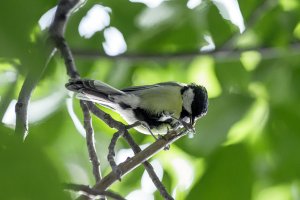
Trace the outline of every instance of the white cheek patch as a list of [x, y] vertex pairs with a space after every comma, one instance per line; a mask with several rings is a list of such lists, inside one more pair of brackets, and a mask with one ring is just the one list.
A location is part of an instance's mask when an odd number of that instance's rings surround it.
[[192, 110], [191, 107], [194, 97], [194, 93], [192, 89], [190, 88], [186, 90], [183, 94], [183, 105], [186, 110], [191, 114], [192, 114]]

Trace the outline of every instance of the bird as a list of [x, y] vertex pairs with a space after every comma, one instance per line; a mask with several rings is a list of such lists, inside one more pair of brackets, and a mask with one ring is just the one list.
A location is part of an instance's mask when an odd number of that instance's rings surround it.
[[101, 81], [88, 79], [70, 79], [68, 83], [65, 85], [67, 89], [76, 93], [76, 97], [80, 99], [93, 102], [117, 112], [128, 124], [132, 124], [140, 122], [139, 126], [133, 127], [139, 132], [145, 134], [160, 135], [164, 135], [170, 130], [176, 130], [187, 125], [194, 127], [196, 120], [206, 115], [208, 108], [208, 97], [206, 88], [203, 86], [192, 83], [193, 84], [187, 84], [175, 82], [164, 82], [151, 85], [134, 86], [119, 90]]

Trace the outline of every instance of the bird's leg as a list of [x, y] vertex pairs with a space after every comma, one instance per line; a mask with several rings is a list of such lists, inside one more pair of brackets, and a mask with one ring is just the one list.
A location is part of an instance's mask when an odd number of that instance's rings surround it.
[[146, 122], [142, 121], [136, 121], [136, 122], [132, 124], [127, 126], [127, 129], [133, 128], [137, 126], [142, 126], [146, 128], [155, 140], [158, 140], [158, 138], [154, 135], [149, 126]]
[[[166, 142], [167, 140], [164, 135], [158, 134], [158, 138], [161, 139], [165, 140]], [[166, 151], [170, 149], [170, 145], [166, 145], [164, 148], [165, 152]], [[169, 133], [169, 129], [170, 130], [168, 126], [167, 125], [167, 129], [166, 134]]]
[[195, 130], [192, 124], [186, 122], [180, 119], [178, 119], [171, 114], [167, 112], [163, 112], [162, 114], [164, 118], [170, 118], [174, 120], [183, 126], [186, 130], [190, 132], [195, 133]]

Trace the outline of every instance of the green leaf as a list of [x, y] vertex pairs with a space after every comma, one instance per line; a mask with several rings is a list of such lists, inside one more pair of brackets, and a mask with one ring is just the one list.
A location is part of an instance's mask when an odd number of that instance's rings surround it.
[[273, 167], [269, 169], [272, 173], [272, 179], [276, 182], [284, 182], [296, 180], [300, 178], [300, 172], [296, 166], [300, 166], [300, 159], [298, 155], [299, 148], [300, 144], [300, 137], [299, 133], [300, 127], [299, 121], [300, 115], [296, 107], [299, 107], [300, 103], [293, 103], [293, 104], [278, 106], [271, 108], [271, 114], [269, 122], [266, 131], [268, 141], [271, 148], [270, 154], [273, 162]]
[[0, 125], [1, 134], [0, 135], [0, 158], [1, 162], [0, 179], [0, 184], [1, 190], [0, 195], [0, 199], [30, 200], [41, 200], [39, 199], [50, 200], [56, 199], [59, 200], [67, 200], [69, 198], [63, 190], [61, 181], [55, 168], [43, 151], [41, 146], [33, 141], [27, 141], [24, 143], [18, 140], [18, 138], [11, 135], [9, 135], [9, 131]]
[[198, 199], [207, 200], [250, 200], [252, 191], [253, 179], [253, 173], [251, 167], [251, 162], [249, 153], [246, 147], [242, 144], [237, 144], [239, 145], [227, 146], [222, 148], [213, 154], [208, 160], [207, 167], [206, 171], [202, 177], [195, 185], [186, 199], [194, 200]]
[[209, 102], [208, 114], [198, 121], [196, 125], [196, 129], [197, 133], [192, 139], [185, 138], [180, 140], [176, 144], [185, 151], [193, 155], [198, 156], [208, 155], [221, 145], [226, 139], [229, 130], [235, 123], [241, 119], [249, 108], [253, 100], [249, 97], [235, 94], [227, 94], [219, 97], [215, 99], [211, 99]]

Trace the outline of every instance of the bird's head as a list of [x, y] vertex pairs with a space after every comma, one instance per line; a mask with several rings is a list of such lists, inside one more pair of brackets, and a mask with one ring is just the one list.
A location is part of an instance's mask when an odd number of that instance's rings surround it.
[[182, 93], [183, 105], [184, 108], [188, 114], [188, 116], [190, 119], [190, 124], [193, 125], [197, 119], [203, 116], [207, 113], [208, 107], [208, 97], [207, 92], [205, 87], [198, 85], [194, 84], [190, 84], [182, 88], [181, 93]]

